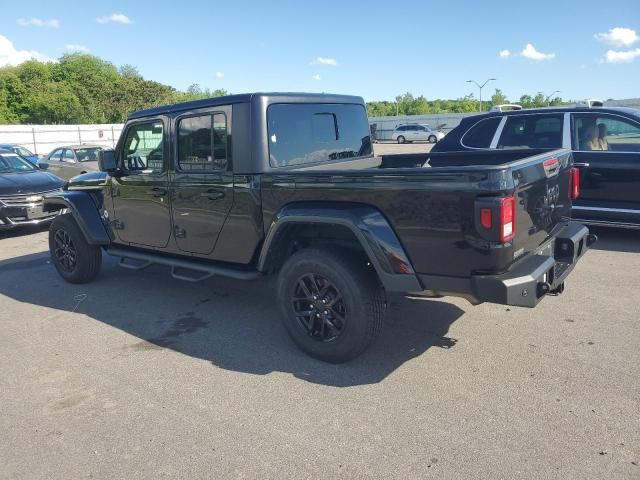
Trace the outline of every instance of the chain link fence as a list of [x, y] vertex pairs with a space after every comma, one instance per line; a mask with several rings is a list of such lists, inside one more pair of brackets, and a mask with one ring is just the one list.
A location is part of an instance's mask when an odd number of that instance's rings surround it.
[[80, 145], [84, 144], [99, 145], [105, 147], [115, 147], [123, 128], [123, 124], [97, 124], [93, 125], [0, 125], [0, 144], [16, 144], [24, 147], [39, 155], [45, 155], [54, 149], [68, 145]]

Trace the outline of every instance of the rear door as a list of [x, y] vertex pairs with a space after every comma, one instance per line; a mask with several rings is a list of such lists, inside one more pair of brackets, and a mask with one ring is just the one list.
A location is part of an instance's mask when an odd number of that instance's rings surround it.
[[615, 221], [637, 221], [638, 212], [632, 212], [640, 209], [640, 133], [640, 122], [622, 116], [594, 111], [587, 113], [573, 113], [571, 125], [575, 165], [580, 168], [581, 186], [580, 198], [574, 207], [576, 211], [575, 216], [579, 218], [590, 218], [591, 214], [596, 218]]
[[229, 146], [232, 107], [218, 107], [214, 110], [200, 113], [192, 113], [178, 117], [175, 122], [177, 145], [175, 145], [175, 171], [171, 184], [171, 189], [173, 224], [173, 233], [178, 248], [186, 252], [203, 255], [211, 254], [233, 203], [233, 177]]

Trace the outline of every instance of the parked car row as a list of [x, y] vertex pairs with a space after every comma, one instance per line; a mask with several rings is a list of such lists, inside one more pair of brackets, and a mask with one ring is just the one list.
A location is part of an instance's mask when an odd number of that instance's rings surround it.
[[98, 154], [104, 148], [96, 145], [72, 145], [55, 149], [42, 159], [24, 147], [16, 144], [0, 144], [0, 231], [20, 226], [33, 225], [49, 221], [56, 215], [42, 211], [42, 201], [43, 195], [61, 190], [65, 182], [78, 175], [98, 171]]

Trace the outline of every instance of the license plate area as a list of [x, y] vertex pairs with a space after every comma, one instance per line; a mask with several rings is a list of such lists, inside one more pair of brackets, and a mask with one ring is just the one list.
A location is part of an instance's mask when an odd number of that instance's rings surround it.
[[27, 207], [26, 216], [28, 219], [33, 220], [42, 218], [47, 216], [50, 215], [49, 213], [44, 211], [42, 206], [36, 206], [34, 207]]

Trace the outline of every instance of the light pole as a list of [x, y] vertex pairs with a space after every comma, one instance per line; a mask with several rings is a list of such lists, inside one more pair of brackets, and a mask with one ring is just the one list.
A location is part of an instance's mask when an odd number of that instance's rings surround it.
[[493, 78], [489, 78], [481, 85], [475, 81], [473, 80], [468, 80], [465, 82], [470, 83], [474, 83], [479, 89], [479, 111], [482, 112], [482, 88], [490, 81], [494, 81], [497, 79]]
[[550, 100], [551, 96], [557, 93], [561, 93], [560, 92], [559, 90], [556, 90], [554, 91], [546, 97], [547, 108], [548, 107], [550, 106]]

